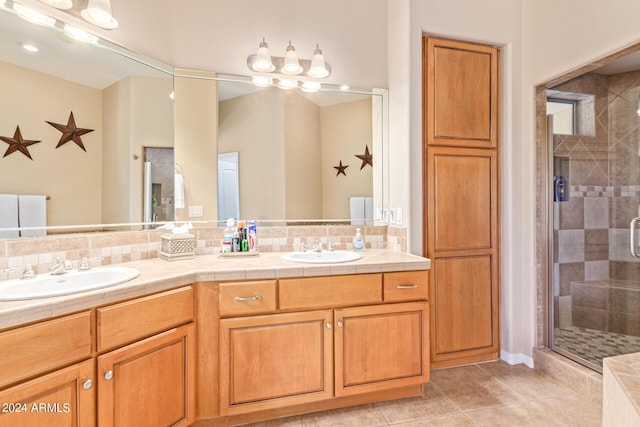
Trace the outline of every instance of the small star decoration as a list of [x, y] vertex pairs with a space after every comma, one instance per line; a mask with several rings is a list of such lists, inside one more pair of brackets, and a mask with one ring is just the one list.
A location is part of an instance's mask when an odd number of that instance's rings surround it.
[[335, 166], [333, 167], [337, 170], [336, 177], [340, 175], [338, 174], [343, 174], [345, 177], [346, 175], [345, 169], [349, 167], [349, 165], [343, 165], [341, 161], [341, 159], [339, 165], [340, 166]]
[[86, 152], [86, 148], [85, 148], [81, 139], [81, 136], [94, 131], [91, 129], [85, 129], [77, 127], [74, 119], [73, 112], [71, 112], [68, 120], [67, 125], [58, 124], [51, 122], [47, 121], [47, 123], [54, 127], [62, 133], [60, 140], [55, 148], [58, 148], [68, 142], [72, 141]]
[[372, 154], [370, 154], [368, 147], [368, 145], [366, 145], [365, 152], [363, 155], [356, 155], [354, 156], [358, 158], [363, 161], [362, 162], [360, 170], [362, 170], [367, 164], [371, 166], [372, 167], [373, 166], [372, 161]]
[[9, 146], [6, 151], [3, 157], [5, 157], [17, 151], [21, 152], [30, 159], [33, 160], [29, 152], [27, 147], [34, 144], [41, 142], [42, 141], [30, 140], [24, 140], [21, 133], [19, 126], [18, 125], [14, 134], [13, 138], [5, 137], [0, 135], [0, 139], [10, 145]]

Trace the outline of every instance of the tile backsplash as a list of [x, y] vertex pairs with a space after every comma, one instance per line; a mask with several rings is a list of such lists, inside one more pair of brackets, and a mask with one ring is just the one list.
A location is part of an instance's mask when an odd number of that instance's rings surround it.
[[[161, 237], [166, 231], [149, 231], [84, 233], [31, 238], [0, 240], [0, 280], [20, 277], [25, 266], [30, 263], [37, 274], [47, 273], [57, 258], [70, 261], [75, 269], [83, 257], [89, 258], [93, 266], [116, 264], [159, 257]], [[387, 248], [392, 250], [406, 252], [407, 244], [407, 227], [391, 226], [378, 226], [325, 225], [321, 226], [302, 226], [258, 227], [258, 251], [263, 252], [286, 252], [300, 249], [301, 245], [311, 249], [317, 239], [326, 247], [330, 242], [336, 250], [352, 250], [352, 240], [357, 228], [360, 228], [365, 240], [366, 248]], [[196, 237], [196, 255], [207, 255], [219, 253], [223, 234], [223, 228], [202, 228], [190, 230]]]

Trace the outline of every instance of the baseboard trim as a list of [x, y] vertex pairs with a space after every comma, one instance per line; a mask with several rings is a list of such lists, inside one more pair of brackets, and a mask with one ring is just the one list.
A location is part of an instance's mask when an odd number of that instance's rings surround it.
[[502, 360], [510, 365], [524, 364], [528, 367], [534, 369], [534, 363], [533, 358], [524, 354], [520, 353], [515, 354], [504, 351], [506, 350], [501, 350], [500, 355], [501, 360]]

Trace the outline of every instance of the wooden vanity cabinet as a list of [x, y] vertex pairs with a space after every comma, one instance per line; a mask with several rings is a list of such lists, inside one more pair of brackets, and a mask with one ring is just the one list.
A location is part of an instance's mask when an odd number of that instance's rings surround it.
[[98, 346], [99, 352], [110, 349], [97, 357], [98, 415], [98, 427], [110, 426], [124, 427], [186, 426], [195, 421], [196, 342], [195, 335], [193, 288], [188, 286], [96, 309]]
[[95, 426], [95, 386], [94, 361], [90, 359], [53, 372], [9, 388], [0, 392], [0, 427], [16, 427], [66, 426], [87, 427]]
[[[277, 280], [278, 310], [276, 314], [251, 316], [252, 307], [247, 307], [247, 316], [220, 319], [220, 415], [227, 416], [243, 414], [360, 395], [422, 384], [429, 381], [429, 323], [427, 271], [283, 279]], [[255, 295], [246, 282], [219, 284], [230, 288], [234, 286], [245, 295]], [[385, 304], [382, 291], [388, 289], [391, 304]], [[221, 299], [220, 313], [227, 311]], [[306, 405], [308, 411], [314, 405]]]

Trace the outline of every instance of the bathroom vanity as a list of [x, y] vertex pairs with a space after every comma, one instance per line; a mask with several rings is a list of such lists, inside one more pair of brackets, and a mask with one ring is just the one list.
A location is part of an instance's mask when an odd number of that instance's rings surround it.
[[220, 259], [213, 255], [175, 262], [154, 259], [124, 264], [139, 269], [140, 275], [129, 282], [101, 290], [60, 297], [0, 303], [0, 344], [4, 350], [0, 356], [0, 400], [3, 404], [0, 425], [156, 426], [167, 425], [232, 425], [298, 413], [422, 394], [422, 384], [429, 381], [429, 310], [427, 272], [430, 260], [396, 251], [372, 250], [364, 252], [362, 259], [350, 263], [313, 265], [288, 262], [278, 253], [263, 253], [252, 259]]

